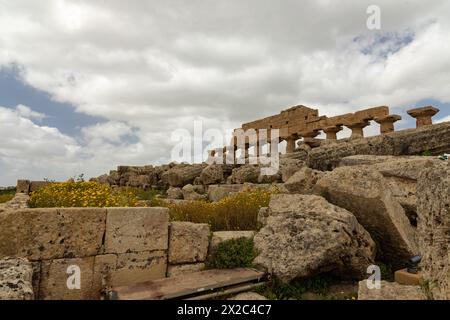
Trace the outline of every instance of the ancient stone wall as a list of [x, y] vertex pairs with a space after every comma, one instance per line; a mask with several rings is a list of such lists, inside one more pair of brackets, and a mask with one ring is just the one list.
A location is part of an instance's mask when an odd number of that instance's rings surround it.
[[[208, 225], [185, 222], [169, 222], [168, 208], [54, 208], [7, 210], [0, 213], [0, 260], [17, 257], [29, 259], [33, 269], [32, 282], [35, 299], [100, 299], [102, 290], [107, 287], [129, 285], [168, 276], [173, 276], [204, 269], [212, 239], [216, 246], [219, 241], [211, 233]], [[79, 268], [81, 277], [81, 289], [68, 289], [67, 280], [75, 268]], [[233, 237], [233, 231], [229, 237]]]

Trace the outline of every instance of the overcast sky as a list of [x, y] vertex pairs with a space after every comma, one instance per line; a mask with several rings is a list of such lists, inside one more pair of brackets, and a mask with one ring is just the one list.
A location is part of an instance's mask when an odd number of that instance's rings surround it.
[[[62, 180], [83, 173], [88, 177], [100, 175], [121, 164], [138, 165], [163, 163], [170, 160], [170, 151], [176, 142], [170, 139], [173, 131], [179, 128], [193, 129], [193, 120], [202, 120], [205, 128], [233, 129], [245, 122], [276, 113], [290, 106], [300, 104], [318, 108], [322, 114], [335, 115], [373, 106], [388, 105], [394, 113], [403, 115], [404, 120], [396, 125], [399, 129], [415, 126], [404, 111], [412, 107], [433, 104], [441, 109], [436, 121], [450, 120], [450, 2], [445, 0], [372, 1], [356, 0], [266, 1], [262, 0], [148, 1], [99, 0], [73, 1], [0, 0], [0, 185], [14, 185], [17, 178]], [[381, 30], [367, 29], [367, 6], [377, 4], [381, 10]], [[375, 127], [366, 133], [375, 133]]]

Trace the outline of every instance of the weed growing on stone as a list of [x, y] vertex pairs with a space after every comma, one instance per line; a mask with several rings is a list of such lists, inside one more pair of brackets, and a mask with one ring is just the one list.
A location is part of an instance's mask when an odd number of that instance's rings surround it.
[[243, 238], [233, 239], [221, 242], [214, 251], [208, 264], [208, 268], [217, 269], [247, 268], [252, 266], [252, 262], [256, 256], [256, 251], [254, 247], [253, 239]]
[[274, 278], [271, 284], [261, 287], [256, 291], [266, 297], [270, 300], [288, 300], [292, 299], [297, 300], [302, 300], [304, 295], [308, 292], [311, 292], [325, 297], [329, 291], [330, 281], [326, 276], [316, 276], [311, 278], [305, 279], [298, 279], [293, 281], [289, 283], [284, 283], [278, 279]]

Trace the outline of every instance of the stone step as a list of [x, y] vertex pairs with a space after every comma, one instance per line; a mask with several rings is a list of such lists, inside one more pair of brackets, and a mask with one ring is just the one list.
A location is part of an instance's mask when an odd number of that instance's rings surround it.
[[107, 298], [114, 300], [163, 300], [179, 298], [191, 298], [196, 295], [204, 296], [212, 293], [218, 290], [225, 290], [231, 287], [241, 286], [248, 289], [253, 284], [263, 283], [265, 277], [265, 273], [249, 268], [239, 268], [235, 269], [225, 269], [221, 270], [217, 269], [202, 271], [168, 278], [164, 278], [128, 286], [114, 287], [107, 291]]

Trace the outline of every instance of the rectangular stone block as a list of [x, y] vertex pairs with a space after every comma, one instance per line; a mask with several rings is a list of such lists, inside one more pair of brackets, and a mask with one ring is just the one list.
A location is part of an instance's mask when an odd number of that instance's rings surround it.
[[167, 208], [108, 208], [107, 213], [105, 247], [105, 253], [117, 253], [136, 252], [158, 250], [166, 250], [168, 246], [168, 238], [169, 216]]
[[37, 191], [51, 183], [52, 182], [46, 181], [31, 181], [30, 184], [29, 193]]
[[18, 193], [23, 193], [28, 194], [30, 189], [30, 181], [28, 180], [17, 180], [16, 191]]
[[170, 231], [169, 252], [169, 263], [176, 264], [202, 262], [206, 260], [209, 245], [210, 229], [208, 224], [199, 224], [187, 222], [172, 222]]
[[395, 272], [394, 275], [395, 282], [402, 285], [406, 285], [417, 286], [421, 285], [423, 280], [423, 276], [420, 273], [416, 274], [408, 273], [406, 268]]
[[169, 265], [168, 268], [167, 273], [167, 277], [173, 277], [181, 275], [183, 275], [196, 272], [201, 271], [205, 269], [205, 263], [194, 263], [196, 264], [191, 264], [173, 265]]
[[165, 277], [167, 268], [167, 254], [163, 251], [146, 251], [146, 252], [118, 254], [116, 270], [111, 272], [111, 286], [125, 286]]
[[32, 284], [32, 275], [33, 271], [31, 263], [27, 259], [19, 258], [8, 258], [0, 261], [0, 300], [34, 300], [34, 294]]
[[[93, 290], [93, 279], [94, 257], [89, 257], [85, 258], [63, 259], [58, 259], [42, 262], [41, 277], [39, 292], [39, 299], [48, 300], [87, 300], [96, 298], [96, 294]], [[77, 282], [73, 280], [79, 276], [79, 288], [76, 287]]]
[[9, 256], [26, 257], [32, 261], [91, 256], [99, 254], [102, 247], [102, 241], [105, 230], [106, 209], [97, 208], [67, 208], [61, 209], [47, 208], [45, 209], [26, 209], [2, 213], [0, 217], [0, 257]]
[[93, 294], [95, 295], [94, 299], [101, 299], [102, 291], [107, 287], [111, 287], [111, 274], [115, 271], [117, 264], [117, 255], [113, 254], [107, 254], [105, 255], [101, 255], [95, 256], [94, 263], [93, 283], [92, 287]]

